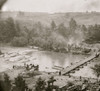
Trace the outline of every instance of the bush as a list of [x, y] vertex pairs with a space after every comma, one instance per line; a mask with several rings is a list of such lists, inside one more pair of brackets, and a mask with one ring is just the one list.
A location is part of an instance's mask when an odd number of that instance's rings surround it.
[[8, 75], [8, 74], [5, 73], [4, 76], [4, 88], [5, 90], [3, 91], [11, 91], [11, 81]]
[[35, 87], [35, 91], [44, 91], [45, 87], [46, 84], [44, 80], [43, 81], [41, 77], [39, 77], [36, 83]]
[[25, 37], [14, 37], [14, 38], [11, 43], [13, 46], [22, 47], [27, 45], [28, 41]]
[[26, 83], [25, 82], [25, 81], [22, 76], [18, 75], [17, 79], [16, 77], [15, 80], [15, 87], [13, 91], [27, 91], [28, 87]]

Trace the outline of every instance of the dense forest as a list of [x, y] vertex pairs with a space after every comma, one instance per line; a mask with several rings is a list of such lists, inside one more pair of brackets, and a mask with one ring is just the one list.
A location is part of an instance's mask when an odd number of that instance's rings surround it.
[[99, 43], [100, 41], [100, 35], [99, 37], [100, 31], [100, 26], [99, 24], [91, 25], [86, 26], [85, 24], [79, 25], [75, 19], [73, 18], [70, 19], [68, 24], [66, 27], [65, 23], [56, 24], [56, 23], [53, 19], [48, 26], [46, 25], [45, 25], [39, 21], [35, 22], [31, 20], [31, 28], [25, 24], [20, 25], [20, 20], [17, 20], [11, 17], [7, 17], [9, 18], [1, 19], [0, 22], [0, 39], [1, 43], [9, 43], [13, 46], [16, 46], [21, 47], [30, 45], [32, 46], [36, 46], [42, 48], [46, 50], [53, 50], [57, 51], [61, 49], [63, 50], [67, 48], [68, 46], [72, 46], [73, 45], [78, 46], [84, 42], [85, 43]]

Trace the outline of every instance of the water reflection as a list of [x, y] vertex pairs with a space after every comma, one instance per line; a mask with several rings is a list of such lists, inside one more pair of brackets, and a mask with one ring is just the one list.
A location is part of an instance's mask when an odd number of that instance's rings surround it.
[[[35, 52], [37, 53], [33, 53], [33, 57], [34, 56], [38, 59], [34, 60], [34, 64], [39, 64], [40, 66], [40, 71], [58, 71], [51, 68], [54, 66], [54, 65], [64, 67], [72, 66], [70, 65], [73, 64], [82, 60], [83, 60], [89, 56], [89, 55], [74, 54], [68, 53], [66, 54], [62, 53], [48, 52]], [[78, 71], [77, 71], [73, 74], [71, 75], [78, 76], [91, 77], [95, 77], [95, 76], [91, 68], [91, 66], [92, 68], [94, 64], [98, 62], [98, 60], [94, 62], [92, 62], [83, 68]]]
[[33, 53], [33, 57], [34, 56], [38, 59], [34, 60], [34, 64], [39, 64], [40, 66], [40, 70], [42, 71], [46, 69], [44, 68], [48, 68], [51, 69], [54, 65], [64, 67], [64, 68], [71, 65], [72, 64], [73, 64], [79, 61], [84, 59], [84, 58], [89, 56], [85, 55], [74, 55], [70, 53], [65, 54], [63, 53], [48, 52], [35, 52], [37, 53]]
[[[70, 66], [72, 65], [70, 64], [73, 64], [82, 60], [83, 60], [89, 56], [89, 55], [73, 54], [69, 53], [63, 54], [65, 53], [50, 52], [44, 52], [36, 51], [32, 51], [32, 54], [28, 55], [24, 54], [26, 55], [20, 55], [24, 58], [22, 60], [10, 62], [11, 61], [6, 61], [6, 58], [2, 58], [2, 61], [0, 61], [1, 65], [0, 66], [1, 66], [1, 70], [0, 71], [1, 71], [5, 70], [9, 68], [11, 69], [13, 66], [13, 65], [17, 64], [15, 65], [24, 65], [25, 62], [30, 64], [31, 63], [37, 65], [38, 63], [39, 67], [40, 72], [41, 71], [45, 71], [49, 72], [54, 71], [58, 71], [51, 68], [54, 66], [56, 66], [65, 67], [63, 68]], [[92, 63], [88, 65], [78, 71], [77, 71], [72, 75], [77, 76], [91, 77], [95, 77], [95, 76], [92, 70], [91, 69], [92, 66], [96, 63], [100, 63], [99, 60], [100, 58], [98, 58], [97, 62], [95, 59], [95, 62], [90, 62]], [[14, 57], [13, 59], [15, 59]]]

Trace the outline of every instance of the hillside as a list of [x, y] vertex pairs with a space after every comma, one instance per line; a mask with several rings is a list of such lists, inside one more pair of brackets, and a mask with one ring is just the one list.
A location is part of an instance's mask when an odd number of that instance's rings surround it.
[[83, 12], [85, 13], [80, 12], [76, 12], [72, 13], [73, 12], [67, 13], [56, 13], [52, 14], [44, 13], [37, 13], [23, 12], [2, 12], [0, 16], [3, 18], [1, 19], [4, 19], [8, 17], [13, 17], [15, 19], [20, 20], [22, 24], [30, 24], [30, 25], [35, 22], [40, 22], [45, 25], [50, 25], [50, 23], [52, 20], [56, 22], [57, 25], [61, 23], [64, 23], [66, 27], [67, 25], [68, 27], [68, 24], [71, 18], [74, 18], [77, 22], [77, 23], [81, 25], [82, 24], [89, 25], [100, 24], [100, 12], [90, 12], [92, 13], [88, 12], [90, 13]]
[[[60, 49], [65, 47], [69, 45], [74, 45], [72, 44], [78, 45], [84, 41], [86, 41], [86, 43], [100, 43], [100, 36], [99, 38], [100, 30], [100, 17], [99, 19], [100, 13], [96, 12], [86, 13], [73, 12], [67, 13], [57, 13], [53, 14], [43, 13], [39, 13], [21, 12], [2, 12], [0, 16], [1, 20], [0, 27], [0, 40], [3, 42], [8, 42], [12, 43], [13, 46], [19, 46], [34, 45], [44, 49], [48, 49], [52, 50], [53, 49], [57, 51]], [[8, 18], [8, 17], [12, 17], [13, 18]], [[84, 24], [83, 26], [81, 25]], [[92, 26], [87, 26], [90, 25]], [[82, 26], [79, 26], [80, 25]]]

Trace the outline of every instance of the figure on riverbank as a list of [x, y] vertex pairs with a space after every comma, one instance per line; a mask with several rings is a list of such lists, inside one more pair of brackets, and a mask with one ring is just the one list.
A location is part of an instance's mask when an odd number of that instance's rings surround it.
[[81, 82], [82, 78], [80, 75], [80, 80]]
[[34, 70], [39, 71], [39, 65], [35, 66], [34, 65]]
[[61, 71], [59, 71], [59, 76], [61, 76]]
[[26, 66], [26, 70], [29, 70], [29, 65], [27, 64]]
[[0, 55], [2, 55], [3, 54], [1, 50], [0, 51]]

